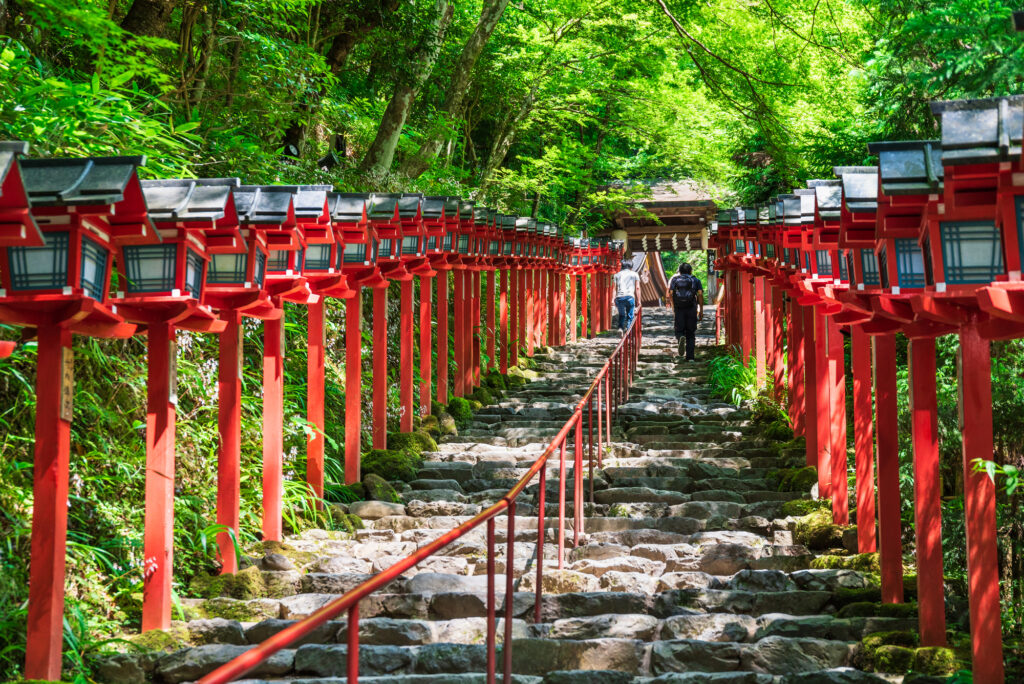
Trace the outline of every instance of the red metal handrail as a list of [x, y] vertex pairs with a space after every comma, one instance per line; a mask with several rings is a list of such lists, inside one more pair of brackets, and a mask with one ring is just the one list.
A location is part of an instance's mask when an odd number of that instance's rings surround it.
[[[503, 660], [503, 682], [510, 684], [512, 676], [511, 648], [513, 619], [515, 511], [517, 497], [539, 473], [537, 563], [534, 621], [540, 622], [545, 534], [546, 464], [558, 449], [560, 481], [558, 516], [558, 568], [564, 566], [565, 516], [565, 467], [566, 447], [570, 430], [574, 430], [574, 500], [573, 545], [577, 547], [583, 528], [582, 456], [585, 449], [588, 453], [590, 480], [590, 503], [593, 507], [594, 429], [594, 402], [597, 402], [597, 462], [601, 468], [603, 444], [610, 443], [612, 415], [628, 398], [630, 384], [635, 376], [642, 334], [642, 311], [638, 308], [633, 322], [551, 443], [518, 482], [500, 499], [477, 515], [322, 607], [306, 618], [284, 629], [200, 679], [198, 684], [224, 684], [245, 675], [278, 651], [293, 644], [343, 612], [348, 611], [347, 682], [357, 684], [359, 664], [359, 601], [385, 586], [408, 570], [485, 522], [487, 526], [487, 682], [494, 682], [496, 677], [495, 532], [495, 517], [508, 510], [504, 639]], [[585, 445], [583, 434], [584, 408], [587, 408], [588, 436]]]

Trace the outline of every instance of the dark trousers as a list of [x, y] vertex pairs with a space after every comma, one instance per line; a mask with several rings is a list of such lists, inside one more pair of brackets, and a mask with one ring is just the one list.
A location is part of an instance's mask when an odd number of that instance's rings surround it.
[[676, 340], [685, 337], [685, 356], [686, 360], [694, 360], [695, 348], [695, 336], [698, 322], [696, 305], [686, 307], [678, 306], [674, 308], [674, 329]]
[[635, 307], [635, 301], [634, 297], [618, 297], [615, 299], [618, 315], [618, 329], [623, 330], [628, 330], [629, 326], [633, 319]]

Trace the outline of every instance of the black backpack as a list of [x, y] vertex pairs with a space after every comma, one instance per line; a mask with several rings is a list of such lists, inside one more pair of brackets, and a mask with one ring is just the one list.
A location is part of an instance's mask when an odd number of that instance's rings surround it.
[[695, 305], [696, 301], [696, 292], [693, 283], [694, 277], [686, 274], [680, 274], [673, 278], [670, 286], [674, 307], [690, 307]]

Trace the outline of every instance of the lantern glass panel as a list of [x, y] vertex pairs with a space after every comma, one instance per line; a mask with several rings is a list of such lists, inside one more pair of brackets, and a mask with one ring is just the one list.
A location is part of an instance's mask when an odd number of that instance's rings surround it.
[[953, 284], [970, 283], [988, 283], [1005, 272], [1000, 231], [993, 222], [940, 222], [940, 229], [945, 277], [946, 281]]
[[402, 241], [402, 255], [415, 255], [419, 253], [419, 236], [405, 236]]
[[393, 258], [392, 245], [394, 240], [390, 239], [381, 239], [379, 247], [379, 254], [380, 258], [385, 259]]
[[496, 240], [491, 240], [489, 243], [489, 255], [498, 255], [500, 252], [500, 243]]
[[207, 282], [211, 284], [237, 284], [245, 281], [246, 273], [247, 253], [239, 254], [216, 254], [212, 255], [207, 277]]
[[[881, 273], [880, 263], [873, 250], [866, 248], [860, 249], [861, 265], [863, 275], [864, 285], [873, 286], [881, 285], [880, 273]], [[883, 251], [883, 259], [884, 257], [884, 249]]]
[[817, 275], [828, 276], [832, 275], [833, 271], [832, 267], [831, 256], [828, 250], [820, 250], [816, 250], [816, 259]]
[[925, 278], [926, 284], [930, 286], [934, 285], [934, 267], [931, 255], [931, 248], [929, 236], [925, 236], [922, 247], [922, 251], [924, 264]]
[[803, 256], [804, 256], [804, 269], [810, 273], [811, 270], [810, 254], [805, 252]]
[[840, 255], [839, 264], [839, 277], [841, 280], [848, 281], [850, 280], [850, 274], [852, 270], [850, 267], [852, 264], [852, 257], [849, 252]]
[[327, 270], [330, 266], [331, 244], [310, 244], [305, 252], [305, 258], [304, 267], [308, 269], [321, 270]]
[[888, 289], [890, 286], [889, 275], [887, 267], [887, 249], [883, 246], [877, 254], [876, 265], [880, 283], [883, 288]]
[[205, 265], [203, 258], [195, 252], [191, 250], [186, 250], [186, 266], [184, 288], [194, 298], [199, 299], [202, 293], [203, 273]]
[[502, 251], [503, 255], [507, 256], [511, 255], [514, 247], [513, 243], [509, 240], [505, 240], [502, 245]]
[[363, 243], [346, 243], [344, 246], [343, 263], [354, 264], [361, 264], [367, 261], [366, 256], [366, 249], [367, 245]]
[[790, 249], [788, 248], [783, 248], [783, 259], [784, 263], [789, 264], [790, 262]]
[[775, 245], [772, 243], [768, 243], [765, 247], [765, 251], [767, 258], [771, 259], [775, 259]]
[[163, 244], [157, 245], [127, 246], [123, 248], [126, 276], [125, 290], [129, 293], [166, 292], [176, 288], [177, 244]]
[[81, 286], [87, 295], [98, 300], [102, 299], [106, 283], [107, 267], [109, 256], [108, 251], [91, 239], [83, 236], [82, 241]]
[[924, 287], [925, 283], [924, 266], [921, 248], [913, 238], [901, 238], [894, 241], [897, 261], [897, 272], [898, 284], [901, 288]]
[[67, 285], [68, 255], [70, 236], [69, 232], [44, 232], [44, 247], [12, 247], [8, 249], [9, 271], [13, 290], [30, 290], [59, 289]]
[[459, 254], [468, 254], [469, 250], [470, 236], [466, 235], [459, 235], [457, 243], [457, 250]]
[[439, 250], [438, 249], [438, 240], [437, 236], [431, 236], [428, 240], [428, 249], [435, 251]]
[[261, 252], [257, 252], [255, 256], [254, 281], [257, 287], [262, 287], [263, 285], [266, 271], [266, 264], [267, 258], [265, 254]]
[[738, 238], [735, 242], [735, 249], [738, 254], [744, 252], [744, 241]]
[[443, 236], [442, 246], [442, 250], [446, 252], [451, 252], [452, 248], [452, 236], [449, 232]]

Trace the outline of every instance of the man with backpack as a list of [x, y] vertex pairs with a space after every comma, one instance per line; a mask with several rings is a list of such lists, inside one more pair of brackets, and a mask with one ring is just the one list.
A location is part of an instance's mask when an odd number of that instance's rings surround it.
[[632, 270], [630, 263], [624, 260], [621, 264], [621, 270], [613, 276], [616, 294], [615, 303], [618, 313], [618, 329], [621, 338], [633, 320], [640, 279], [639, 274]]
[[684, 261], [679, 267], [679, 273], [673, 277], [669, 283], [669, 299], [674, 312], [674, 329], [677, 342], [677, 352], [679, 356], [685, 356], [685, 360], [694, 361], [695, 345], [695, 336], [698, 322], [703, 316], [703, 310], [704, 300], [702, 286], [698, 278], [692, 275], [692, 266]]

